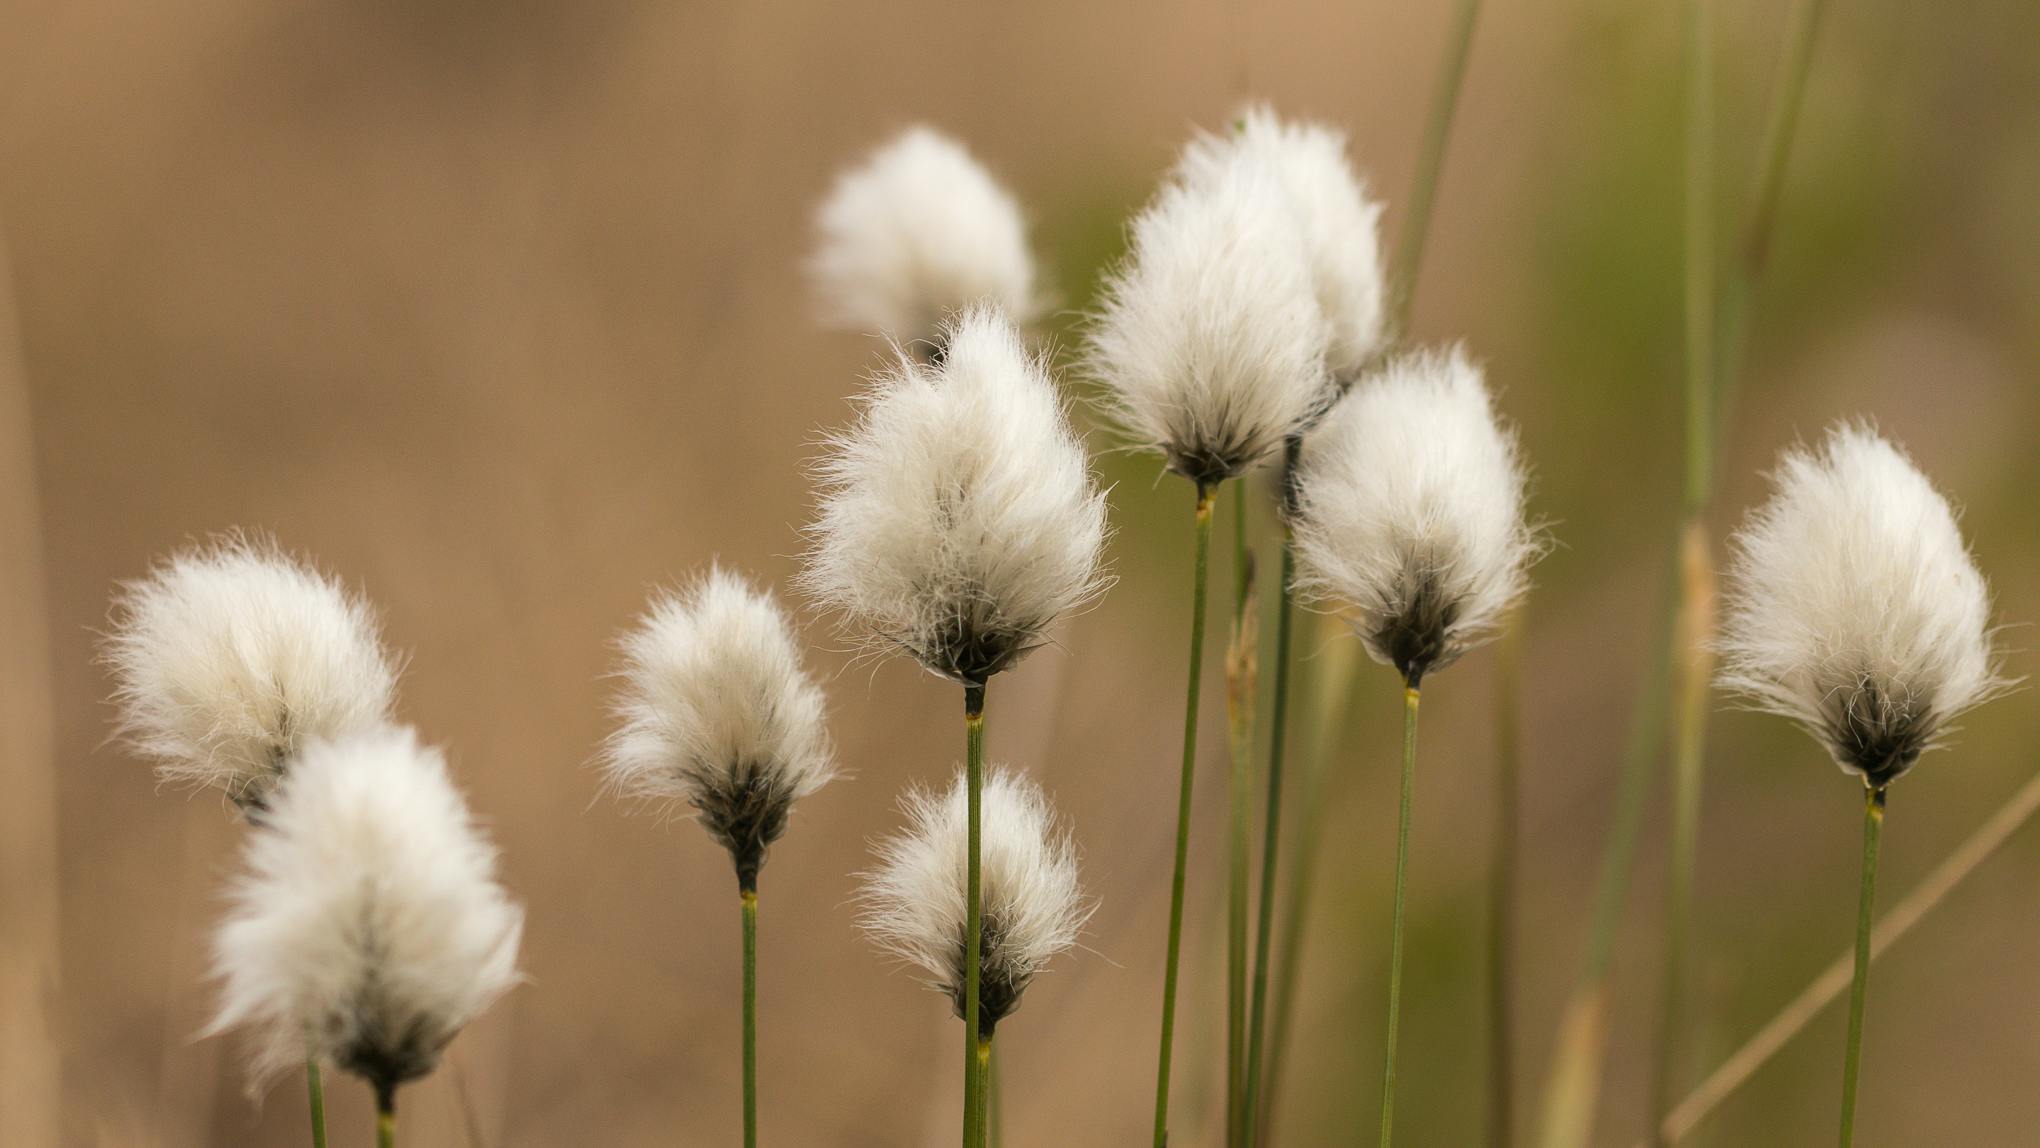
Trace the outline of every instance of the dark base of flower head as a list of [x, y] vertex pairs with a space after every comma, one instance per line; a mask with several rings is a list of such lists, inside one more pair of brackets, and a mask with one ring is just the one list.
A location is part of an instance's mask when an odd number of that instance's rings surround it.
[[387, 1034], [366, 1032], [349, 1047], [342, 1050], [336, 1058], [339, 1067], [359, 1077], [369, 1084], [375, 1093], [379, 1112], [393, 1112], [395, 1091], [403, 1084], [429, 1074], [437, 1065], [444, 1043], [428, 1044], [420, 1024], [414, 1024], [402, 1034]]
[[1015, 626], [971, 617], [958, 617], [950, 620], [920, 649], [914, 651], [918, 660], [932, 672], [969, 686], [983, 686], [993, 676], [1011, 667], [1040, 645], [1040, 626]]
[[1401, 612], [1383, 623], [1369, 637], [1369, 645], [1398, 669], [1409, 689], [1419, 688], [1425, 673], [1450, 663], [1452, 655], [1447, 636], [1459, 610], [1457, 604], [1443, 593], [1434, 578], [1426, 577], [1421, 581]]
[[[996, 958], [1000, 945], [1001, 930], [989, 916], [983, 920], [981, 945], [978, 1040], [988, 1042], [993, 1038], [997, 1024], [1018, 1009], [1021, 996], [1032, 977], [1016, 977], [1007, 963]], [[966, 989], [960, 974], [949, 988], [955, 1015], [959, 1020], [965, 1019], [967, 1008]], [[958, 970], [962, 969], [966, 942], [958, 945]]]
[[706, 786], [693, 803], [702, 826], [730, 852], [741, 891], [756, 892], [758, 875], [765, 861], [770, 844], [785, 832], [793, 796], [776, 772], [747, 764], [719, 783]]
[[1826, 726], [1837, 759], [1848, 769], [1862, 776], [1870, 787], [1881, 790], [1910, 770], [1924, 751], [1933, 734], [1932, 723], [1918, 715], [1911, 706], [1896, 701], [1865, 674], [1854, 691], [1836, 691], [1827, 707]]
[[1243, 458], [1243, 452], [1218, 448], [1182, 448], [1165, 446], [1166, 469], [1188, 479], [1198, 487], [1200, 496], [1244, 472], [1252, 460]]

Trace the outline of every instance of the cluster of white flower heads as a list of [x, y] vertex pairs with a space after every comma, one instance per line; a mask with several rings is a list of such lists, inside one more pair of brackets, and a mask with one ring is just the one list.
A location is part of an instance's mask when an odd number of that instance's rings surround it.
[[1170, 468], [1204, 487], [1232, 478], [1268, 458], [1318, 413], [1327, 397], [1327, 328], [1320, 308], [1317, 269], [1297, 218], [1296, 200], [1280, 163], [1240, 162], [1251, 150], [1207, 140], [1193, 145], [1191, 154], [1131, 223], [1129, 254], [1104, 284], [1103, 301], [1088, 331], [1087, 369], [1107, 387], [1107, 410], [1131, 440], [1162, 451]]
[[398, 670], [381, 641], [372, 608], [332, 579], [267, 542], [233, 536], [174, 555], [145, 578], [122, 587], [103, 654], [115, 677], [121, 731], [137, 751], [156, 761], [159, 776], [170, 782], [218, 788], [242, 806], [258, 808], [266, 801], [293, 755], [308, 741], [376, 727], [390, 718]]
[[1043, 360], [1028, 353], [1015, 326], [990, 306], [972, 306], [948, 327], [946, 355], [938, 365], [921, 363], [902, 352], [866, 395], [857, 425], [831, 439], [818, 471], [822, 495], [800, 584], [820, 605], [842, 611], [849, 625], [880, 649], [905, 651], [932, 672], [966, 683], [982, 683], [1045, 641], [1045, 631], [1056, 618], [1087, 603], [1104, 588], [1099, 559], [1107, 531], [1105, 502]]
[[1880, 788], [1905, 772], [1946, 731], [1948, 721], [2003, 688], [1992, 648], [1989, 593], [1959, 530], [1954, 509], [1902, 451], [1864, 424], [1836, 425], [1818, 449], [1791, 448], [1781, 457], [1772, 498], [1752, 513], [1733, 540], [1719, 682], [1764, 710], [1795, 720], [1821, 741], [1844, 769]]
[[1350, 161], [1345, 133], [1320, 122], [1283, 120], [1265, 103], [1242, 108], [1231, 133], [1202, 133], [1188, 145], [1178, 165], [1177, 177], [1192, 184], [1222, 184], [1231, 168], [1245, 164], [1273, 172], [1287, 198], [1293, 223], [1299, 230], [1326, 334], [1326, 367], [1338, 382], [1350, 383], [1381, 349], [1385, 334], [1385, 290], [1378, 235], [1381, 204], [1372, 200]]
[[[1024, 990], [1052, 958], [1074, 946], [1096, 905], [1080, 888], [1077, 851], [1039, 787], [1019, 773], [990, 768], [981, 795], [981, 1034], [989, 1037], [997, 1023], [1017, 1008]], [[877, 845], [878, 868], [864, 875], [861, 924], [883, 949], [926, 973], [932, 986], [950, 997], [959, 1018], [965, 1014], [967, 937], [968, 796], [962, 773], [941, 793], [911, 788], [901, 801], [907, 828]]]
[[1338, 403], [1306, 441], [1299, 468], [1295, 525], [1299, 593], [1345, 604], [1372, 658], [1395, 666], [1413, 688], [1428, 671], [1442, 668], [1492, 633], [1527, 586], [1527, 569], [1542, 545], [1525, 517], [1526, 479], [1513, 434], [1498, 423], [1479, 369], [1457, 348], [1444, 353], [1419, 353], [1395, 360], [1363, 380]]
[[930, 128], [916, 125], [872, 153], [863, 163], [842, 173], [816, 215], [818, 245], [809, 267], [825, 320], [854, 331], [889, 334], [905, 342], [937, 340], [943, 318], [973, 303], [988, 302], [1024, 322], [1040, 309], [1035, 270], [1020, 209], [1014, 197], [958, 142]]
[[307, 744], [244, 850], [245, 872], [232, 888], [230, 909], [215, 938], [215, 963], [223, 998], [212, 1032], [248, 1025], [257, 1038], [251, 1066], [255, 1088], [311, 1055], [364, 1077], [386, 1098], [395, 1086], [430, 1071], [447, 1042], [517, 980], [516, 957], [524, 918], [495, 880], [495, 852], [477, 830], [437, 751], [421, 746], [409, 729], [387, 728]]
[[638, 625], [622, 637], [624, 688], [614, 709], [622, 724], [605, 746], [604, 765], [611, 785], [623, 796], [691, 805], [704, 827], [730, 850], [744, 888], [753, 888], [768, 846], [783, 832], [793, 803], [817, 790], [835, 774], [822, 693], [802, 667], [800, 650], [787, 617], [769, 593], [755, 590], [736, 574], [715, 569], [678, 593], [659, 593]]

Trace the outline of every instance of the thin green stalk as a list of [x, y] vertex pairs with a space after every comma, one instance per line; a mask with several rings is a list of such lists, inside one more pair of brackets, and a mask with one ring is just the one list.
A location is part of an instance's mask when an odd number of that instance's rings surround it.
[[995, 1046], [991, 1051], [987, 1076], [988, 1148], [1002, 1148], [1004, 1119], [1003, 1078], [1002, 1058]]
[[306, 1065], [311, 1131], [314, 1148], [326, 1148], [327, 1143], [324, 1100], [321, 1069], [316, 1056], [307, 1058]]
[[394, 1108], [394, 1089], [379, 1086], [377, 1090], [377, 1148], [394, 1148], [396, 1136], [396, 1120]]
[[[1253, 970], [1242, 1142], [1250, 1146], [1260, 1141], [1264, 1036], [1267, 1013], [1270, 959], [1279, 862], [1279, 840], [1288, 702], [1292, 657], [1294, 553], [1292, 533], [1285, 527], [1282, 546], [1270, 742], [1261, 875]], [[1300, 440], [1292, 440], [1289, 461], [1293, 464]]]
[[966, 1002], [964, 1032], [964, 1148], [978, 1148], [981, 1137], [980, 1076], [977, 1067], [977, 1051], [980, 1035], [980, 968], [982, 944], [981, 863], [981, 810], [984, 775], [984, 709], [986, 686], [982, 683], [965, 684], [967, 823], [966, 920], [965, 953]]
[[1480, 0], [1459, 0], [1448, 36], [1443, 64], [1433, 93], [1408, 210], [1408, 220], [1401, 231], [1394, 261], [1389, 301], [1388, 342], [1400, 341], [1406, 329], [1448, 141], [1471, 51], [1472, 39]]
[[1405, 687], [1404, 749], [1400, 792], [1387, 1032], [1380, 1132], [1380, 1148], [1390, 1148], [1392, 1137], [1405, 925], [1406, 883], [1420, 693], [1415, 685]]
[[1514, 873], [1517, 845], [1517, 815], [1520, 739], [1520, 668], [1525, 614], [1520, 608], [1501, 636], [1497, 660], [1495, 819], [1490, 867], [1488, 951], [1489, 995], [1489, 1143], [1496, 1148], [1507, 1148], [1513, 1141], [1513, 1010], [1510, 957], [1514, 927]]
[[1215, 490], [1200, 483], [1197, 493], [1193, 569], [1193, 610], [1190, 635], [1190, 652], [1168, 944], [1166, 961], [1153, 1142], [1155, 1148], [1166, 1148], [1168, 1106], [1191, 809], [1205, 626], [1205, 611], [1212, 518]]
[[1841, 1148], [1851, 1148], [1854, 1134], [1862, 1035], [1872, 953], [1871, 940], [1875, 893], [1875, 880], [1885, 811], [1887, 790], [1882, 787], [1866, 787], [1864, 836], [1854, 968], [1845, 1053], [1841, 1120], [1839, 1142]]
[[1236, 1148], [1245, 1140], [1247, 1009], [1247, 950], [1253, 773], [1253, 721], [1256, 702], [1258, 631], [1253, 557], [1248, 542], [1248, 494], [1246, 482], [1234, 483], [1234, 615], [1226, 662], [1230, 767], [1227, 963], [1227, 1058], [1226, 1145]]
[[742, 1026], [743, 1048], [743, 1111], [745, 1148], [757, 1148], [757, 977], [756, 973], [758, 900], [755, 888], [741, 889], [743, 954], [743, 1009]]
[[973, 1148], [988, 1148], [991, 1123], [990, 1108], [990, 1097], [992, 1092], [991, 1067], [993, 1052], [993, 1042], [991, 1038], [977, 1040], [975, 1047], [976, 1101], [978, 1108], [976, 1124], [978, 1136]]

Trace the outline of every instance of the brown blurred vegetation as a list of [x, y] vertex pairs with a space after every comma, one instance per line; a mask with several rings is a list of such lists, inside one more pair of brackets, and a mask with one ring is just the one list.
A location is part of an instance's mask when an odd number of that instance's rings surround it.
[[[874, 358], [875, 341], [816, 331], [799, 274], [809, 211], [835, 166], [905, 122], [928, 119], [966, 138], [1030, 205], [1043, 258], [1073, 308], [1181, 136], [1251, 94], [1346, 125], [1396, 228], [1446, 17], [1445, 4], [1005, 4], [460, 0], [0, 0], [0, 826], [0, 1143], [15, 1145], [302, 1145], [296, 1085], [249, 1104], [230, 1040], [202, 1040], [206, 935], [240, 830], [216, 801], [161, 791], [108, 734], [93, 640], [113, 584], [184, 541], [233, 525], [270, 530], [370, 594], [410, 658], [402, 714], [449, 750], [530, 911], [524, 985], [457, 1043], [450, 1066], [406, 1099], [409, 1144], [463, 1145], [463, 1097], [485, 1145], [727, 1143], [737, 1135], [737, 906], [725, 864], [702, 834], [593, 800], [610, 640], [653, 585], [719, 558], [783, 581], [809, 504], [801, 465]], [[1483, 12], [1415, 316], [1419, 338], [1464, 338], [1487, 363], [1539, 469], [1538, 507], [1563, 545], [1540, 567], [1529, 638], [1519, 986], [1523, 1107], [1530, 1108], [1578, 952], [1620, 744], [1668, 542], [1678, 468], [1678, 16], [1672, 4], [1495, 0]], [[1717, 538], [1753, 498], [1778, 447], [1845, 415], [1874, 414], [1957, 500], [2006, 622], [2040, 619], [2040, 11], [2027, 0], [1869, 1], [1830, 5], [1726, 451]], [[1040, 982], [1002, 1039], [1010, 1145], [1124, 1145], [1146, 1135], [1169, 864], [1189, 495], [1147, 460], [1112, 454], [1119, 589], [991, 693], [991, 754], [1033, 768], [1075, 823], [1102, 908], [1084, 950]], [[899, 663], [869, 671], [826, 651], [837, 735], [855, 777], [810, 801], [764, 874], [761, 1076], [767, 1142], [846, 1146], [941, 1143], [954, 1125], [953, 1027], [942, 1005], [855, 936], [847, 896], [905, 781], [940, 776], [961, 751], [953, 693]], [[2040, 1122], [2039, 832], [2026, 832], [1877, 968], [1861, 1144], [2024, 1145]], [[1854, 905], [1856, 796], [1815, 747], [1776, 721], [1724, 712], [1715, 721], [1702, 843], [1697, 966], [1706, 1063], [1728, 1050], [1847, 944]], [[1412, 1147], [1478, 1139], [1491, 657], [1477, 655], [1427, 689], [1398, 1130]], [[1377, 671], [1341, 757], [1297, 1058], [1278, 1116], [1290, 1143], [1343, 1142], [1375, 1112], [1393, 819], [1396, 688]], [[1989, 706], [1893, 800], [1883, 872], [1895, 897], [2039, 766], [2040, 709], [2028, 692]], [[1209, 1144], [1220, 1074], [1222, 707], [1210, 705], [1197, 832], [1176, 1142]], [[1828, 1013], [1695, 1139], [1717, 1145], [1822, 1143], [1831, 1133], [1842, 1022]], [[1659, 820], [1653, 821], [1623, 945], [1605, 1137], [1638, 1133], [1654, 999]], [[1742, 197], [1769, 86], [1783, 6], [1723, 0], [1719, 21], [1723, 210]], [[367, 1098], [335, 1083], [335, 1144], [366, 1137]], [[2012, 673], [2031, 673], [2029, 630], [2009, 630]]]

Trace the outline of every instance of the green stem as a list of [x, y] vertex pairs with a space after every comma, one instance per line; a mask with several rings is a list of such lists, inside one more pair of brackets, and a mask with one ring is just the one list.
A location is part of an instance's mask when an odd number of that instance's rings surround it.
[[1416, 686], [1407, 686], [1404, 692], [1405, 700], [1403, 761], [1400, 792], [1387, 1032], [1380, 1130], [1380, 1148], [1390, 1148], [1392, 1138], [1405, 924], [1408, 849], [1412, 816], [1412, 802], [1420, 693]]
[[1004, 1116], [1003, 1077], [1002, 1059], [995, 1046], [991, 1050], [987, 1076], [987, 1116], [988, 1132], [987, 1139], [989, 1148], [1002, 1148]]
[[1187, 863], [1188, 843], [1205, 629], [1205, 609], [1214, 489], [1200, 484], [1197, 495], [1193, 568], [1193, 610], [1190, 637], [1190, 652], [1168, 944], [1165, 973], [1153, 1143], [1155, 1148], [1166, 1148], [1168, 1106]]
[[743, 1008], [742, 1027], [743, 1049], [743, 1112], [745, 1148], [757, 1148], [757, 975], [756, 970], [758, 898], [755, 888], [741, 889], [743, 954]]
[[977, 1140], [974, 1148], [989, 1148], [990, 1129], [992, 1124], [990, 1109], [992, 1089], [991, 1064], [993, 1056], [993, 1043], [990, 1037], [977, 1041], [975, 1051], [975, 1068], [977, 1084]]
[[1886, 802], [1886, 788], [1869, 788], [1866, 795], [1863, 850], [1854, 967], [1845, 1053], [1842, 1106], [1839, 1143], [1842, 1148], [1850, 1148], [1854, 1134], [1862, 1035], [1871, 961], [1871, 943], [1876, 874]]
[[317, 1059], [314, 1055], [308, 1058], [306, 1064], [311, 1131], [314, 1148], [327, 1148], [325, 1112], [321, 1068]]
[[1520, 741], [1520, 666], [1525, 614], [1519, 609], [1503, 634], [1498, 648], [1497, 677], [1495, 826], [1490, 867], [1488, 953], [1490, 1023], [1488, 1063], [1490, 1144], [1497, 1148], [1507, 1148], [1513, 1141], [1513, 1010], [1510, 973], [1515, 903], [1513, 879], [1517, 847], [1517, 814]]
[[1409, 218], [1403, 227], [1394, 259], [1386, 342], [1392, 344], [1401, 340], [1406, 330], [1417, 277], [1420, 268], [1450, 133], [1468, 62], [1480, 0], [1459, 0], [1448, 36], [1443, 64], [1431, 101], [1416, 176], [1408, 203]]
[[379, 1089], [377, 1103], [377, 1148], [395, 1148], [396, 1120], [394, 1109], [394, 1089]]
[[966, 1004], [964, 1022], [964, 1148], [978, 1148], [981, 1136], [980, 1077], [976, 1062], [981, 1032], [980, 970], [982, 941], [981, 859], [981, 822], [984, 775], [984, 706], [986, 687], [982, 682], [965, 684], [967, 825], [966, 915], [965, 956]]
[[[1243, 1142], [1249, 1146], [1259, 1141], [1264, 1036], [1267, 1013], [1270, 962], [1279, 859], [1280, 817], [1292, 651], [1294, 555], [1292, 534], [1285, 529], [1282, 551], [1279, 594], [1268, 773], [1248, 1045]], [[1298, 439], [1289, 449], [1293, 460]]]
[[1234, 608], [1232, 638], [1227, 657], [1228, 716], [1230, 760], [1227, 963], [1227, 1054], [1226, 1145], [1233, 1148], [1244, 1143], [1247, 1026], [1247, 950], [1253, 772], [1253, 725], [1256, 683], [1257, 634], [1253, 562], [1248, 540], [1248, 494], [1246, 482], [1234, 483]]

